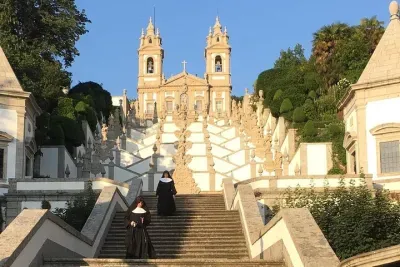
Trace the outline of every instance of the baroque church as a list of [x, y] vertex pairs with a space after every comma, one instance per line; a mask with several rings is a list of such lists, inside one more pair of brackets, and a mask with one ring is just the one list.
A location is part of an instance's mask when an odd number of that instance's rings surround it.
[[139, 66], [138, 75], [138, 85], [137, 90], [138, 100], [136, 104], [136, 116], [141, 119], [152, 119], [156, 113], [164, 112], [169, 115], [175, 110], [182, 108], [186, 108], [189, 115], [206, 111], [216, 117], [224, 117], [230, 115], [231, 94], [231, 79], [230, 66], [231, 48], [229, 44], [229, 38], [226, 27], [223, 32], [218, 16], [212, 29], [210, 28], [204, 53], [206, 64], [205, 73], [203, 78], [187, 73], [186, 68], [186, 62], [183, 60], [183, 72], [166, 79], [163, 72], [164, 51], [162, 47], [162, 40], [159, 30], [155, 28], [150, 17], [146, 32], [142, 31], [138, 53]]

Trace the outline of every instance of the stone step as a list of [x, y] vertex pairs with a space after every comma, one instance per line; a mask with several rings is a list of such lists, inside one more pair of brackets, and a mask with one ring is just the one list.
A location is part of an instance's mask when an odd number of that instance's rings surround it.
[[[196, 214], [203, 215], [211, 215], [209, 216], [218, 215], [229, 215], [238, 214], [238, 211], [228, 211], [217, 209], [206, 209], [208, 210], [202, 209], [189, 209], [185, 210], [177, 210], [172, 216], [192, 215], [198, 215]], [[150, 209], [149, 211], [152, 216], [165, 217], [171, 217], [169, 216], [161, 216], [157, 215], [157, 210], [155, 209]], [[115, 218], [122, 218], [126, 215], [124, 214], [116, 214]]]
[[[209, 253], [221, 253], [232, 254], [243, 253], [247, 255], [247, 251], [246, 247], [210, 247], [170, 247], [166, 247], [154, 246], [157, 254], [177, 254], [198, 253], [202, 254]], [[100, 254], [121, 253], [125, 253], [125, 246], [106, 246], [108, 247], [103, 247]]]
[[[202, 220], [192, 221], [185, 221], [167, 222], [160, 220], [156, 221], [152, 221], [148, 228], [164, 228], [166, 229], [183, 228], [201, 226], [205, 226], [215, 228], [213, 227], [220, 228], [234, 228], [241, 227], [240, 221], [230, 222], [226, 222], [218, 220], [211, 221], [207, 220], [207, 221]], [[125, 222], [123, 221], [119, 221], [117, 222], [113, 222], [111, 225], [111, 229], [115, 228], [117, 229], [121, 228], [125, 229]]]
[[149, 259], [137, 260], [115, 259], [45, 259], [43, 267], [76, 267], [85, 266], [98, 267], [102, 266], [113, 267], [130, 267], [139, 266], [148, 267], [152, 266], [165, 267], [176, 267], [180, 266], [191, 267], [196, 267], [200, 266], [207, 267], [221, 266], [232, 267], [252, 266], [253, 267], [259, 266], [270, 267], [284, 267], [285, 265], [281, 262], [268, 262], [261, 260], [235, 259], [202, 259], [195, 258], [191, 259]]
[[[212, 227], [212, 228], [205, 226], [192, 226], [194, 227], [178, 228], [152, 228], [150, 227], [146, 230], [150, 233], [189, 233], [187, 232], [194, 233], [201, 232], [205, 234], [212, 234], [216, 232], [223, 233], [242, 233], [242, 229], [240, 228], [232, 228], [228, 229], [224, 227]], [[122, 228], [111, 228], [109, 232], [111, 234], [126, 233], [126, 229]]]
[[[240, 259], [248, 259], [248, 253], [246, 252], [241, 253], [235, 252], [231, 253], [223, 252], [211, 252], [207, 251], [201, 252], [188, 252], [186, 253], [182, 252], [176, 253], [178, 252], [164, 253], [157, 253], [157, 251], [156, 250], [156, 255], [158, 259], [162, 258], [163, 259], [171, 259], [194, 258], [205, 258]], [[127, 255], [126, 254], [125, 250], [122, 251], [113, 253], [100, 253], [99, 258], [123, 258]]]
[[[173, 237], [177, 237], [177, 233], [179, 236], [180, 240], [188, 238], [201, 237], [204, 239], [209, 237], [204, 235], [208, 235], [221, 238], [227, 237], [240, 237], [244, 238], [242, 233], [241, 231], [231, 232], [233, 231], [226, 232], [222, 232], [218, 231], [214, 232], [209, 232], [205, 233], [200, 231], [196, 232], [191, 231], [189, 232], [169, 232], [167, 231], [163, 232], [159, 232], [149, 231], [149, 234], [152, 240], [157, 238], [167, 238], [169, 239]], [[125, 238], [126, 234], [126, 231], [122, 231], [117, 233], [113, 233], [112, 236], [121, 238]]]
[[[153, 245], [157, 247], [166, 247], [170, 246], [174, 247], [179, 246], [202, 246], [206, 247], [219, 246], [233, 246], [231, 245], [240, 246], [246, 246], [246, 242], [242, 237], [238, 238], [223, 239], [217, 238], [210, 239], [210, 238], [205, 239], [203, 238], [187, 240], [152, 240]], [[104, 245], [105, 247], [110, 246], [121, 246], [125, 247], [124, 240], [116, 238], [107, 238]]]
[[[226, 236], [210, 236], [206, 238], [203, 236], [194, 236], [189, 239], [184, 239], [184, 236], [171, 235], [167, 240], [161, 236], [163, 238], [159, 239], [156, 238], [152, 237], [151, 236], [151, 241], [154, 243], [159, 243], [166, 244], [170, 243], [179, 244], [177, 243], [185, 244], [193, 242], [197, 243], [206, 242], [219, 242], [224, 243], [226, 242], [231, 243], [240, 242], [238, 241], [245, 242], [243, 235], [242, 233], [241, 235], [237, 235], [233, 236], [232, 235]], [[126, 235], [125, 234], [123, 235], [112, 236], [110, 234], [106, 239], [105, 243], [112, 242], [116, 242], [124, 244]]]
[[[173, 227], [169, 228], [167, 227], [163, 228], [157, 227], [148, 227], [147, 229], [149, 233], [169, 233], [169, 232], [173, 233], [192, 232], [192, 233], [199, 232], [203, 232], [204, 234], [217, 232], [224, 233], [231, 233], [242, 232], [242, 229], [238, 227], [234, 228], [227, 228], [222, 225], [223, 226], [217, 226], [209, 227], [206, 225], [202, 225], [204, 226], [199, 226], [177, 227]], [[109, 233], [110, 234], [119, 233], [121, 232], [126, 233], [127, 230], [124, 228], [110, 228]]]

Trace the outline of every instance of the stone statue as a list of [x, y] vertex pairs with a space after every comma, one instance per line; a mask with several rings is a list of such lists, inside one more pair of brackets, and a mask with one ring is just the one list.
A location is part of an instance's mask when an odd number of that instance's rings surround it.
[[107, 141], [107, 136], [108, 128], [106, 124], [104, 123], [103, 122], [102, 129], [102, 141], [105, 142]]
[[282, 165], [282, 154], [278, 149], [275, 154], [274, 165], [276, 170], [277, 169], [281, 169]]

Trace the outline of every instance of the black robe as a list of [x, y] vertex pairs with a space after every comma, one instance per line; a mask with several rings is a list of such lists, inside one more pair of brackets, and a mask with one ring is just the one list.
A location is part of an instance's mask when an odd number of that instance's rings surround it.
[[[127, 232], [125, 242], [127, 250], [126, 253], [126, 258], [136, 259], [140, 259], [155, 258], [155, 251], [146, 228], [151, 223], [151, 217], [150, 212], [139, 208], [136, 209], [129, 213], [131, 214], [125, 216], [125, 225]], [[135, 227], [131, 225], [132, 220], [136, 223]]]
[[178, 194], [177, 193], [174, 182], [171, 178], [170, 180], [172, 181], [167, 182], [162, 179], [161, 179], [158, 184], [156, 192], [156, 194], [158, 197], [157, 210], [159, 215], [164, 215], [166, 216], [171, 215], [176, 211], [176, 207], [174, 199], [174, 195]]

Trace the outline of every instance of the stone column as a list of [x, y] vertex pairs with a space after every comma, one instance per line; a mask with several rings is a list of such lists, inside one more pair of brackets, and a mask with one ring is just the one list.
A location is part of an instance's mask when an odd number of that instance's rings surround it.
[[253, 149], [251, 152], [251, 159], [250, 163], [251, 169], [251, 178], [255, 178], [256, 176], [257, 171], [256, 168], [255, 153], [255, 152]]
[[25, 143], [24, 145], [25, 139], [25, 111], [17, 111], [17, 132], [16, 145], [16, 149], [15, 178], [24, 178], [25, 176]]
[[113, 161], [111, 160], [108, 165], [108, 178], [110, 179], [114, 179], [114, 169], [115, 165]]
[[120, 142], [121, 148], [121, 149], [126, 150], [126, 140], [127, 138], [124, 132], [121, 137], [121, 142], [120, 140], [121, 144]]

